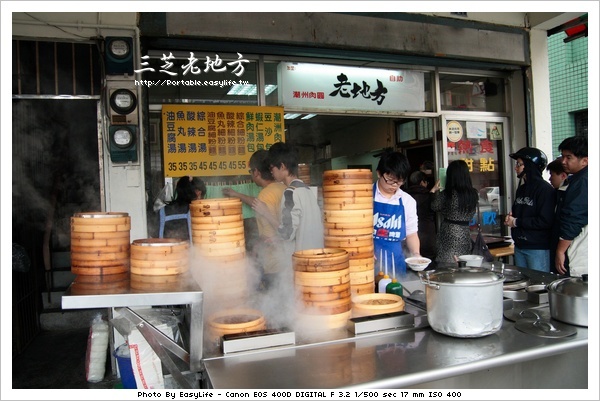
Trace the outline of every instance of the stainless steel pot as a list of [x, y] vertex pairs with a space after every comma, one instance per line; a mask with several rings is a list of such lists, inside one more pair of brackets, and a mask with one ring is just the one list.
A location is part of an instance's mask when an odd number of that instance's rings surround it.
[[588, 327], [588, 275], [584, 274], [580, 277], [574, 277], [559, 279], [554, 281], [548, 285], [549, 302], [551, 317], [562, 322], [580, 326]]
[[456, 337], [483, 337], [497, 332], [501, 327], [503, 319], [503, 287], [504, 275], [487, 269], [466, 267], [468, 268], [451, 269], [436, 271], [425, 271], [420, 274], [420, 280], [426, 287], [427, 318], [432, 329], [440, 333]]

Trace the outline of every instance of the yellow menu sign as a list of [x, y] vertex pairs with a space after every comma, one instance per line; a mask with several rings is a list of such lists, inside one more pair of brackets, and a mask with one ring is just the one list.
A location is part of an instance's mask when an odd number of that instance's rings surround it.
[[198, 176], [217, 176], [248, 175], [248, 159], [256, 150], [269, 148], [273, 143], [285, 141], [283, 107], [239, 106], [217, 106], [170, 104], [162, 106], [163, 154], [165, 177], [180, 177], [185, 175]]

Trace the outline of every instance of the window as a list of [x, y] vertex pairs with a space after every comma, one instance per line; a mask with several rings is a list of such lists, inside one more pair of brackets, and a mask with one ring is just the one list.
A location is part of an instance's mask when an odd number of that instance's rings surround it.
[[483, 111], [502, 112], [506, 111], [505, 103], [504, 80], [501, 78], [485, 77], [469, 75], [445, 74], [440, 74], [440, 78], [441, 106], [442, 110], [479, 111]]

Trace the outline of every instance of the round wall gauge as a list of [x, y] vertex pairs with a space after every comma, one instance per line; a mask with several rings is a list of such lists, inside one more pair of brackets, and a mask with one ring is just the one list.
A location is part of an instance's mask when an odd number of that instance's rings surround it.
[[114, 91], [110, 97], [110, 105], [112, 109], [116, 112], [120, 114], [128, 114], [134, 111], [137, 104], [137, 100], [135, 94], [131, 91], [127, 89], [119, 89]]
[[132, 145], [134, 141], [134, 135], [129, 129], [125, 128], [120, 128], [113, 132], [112, 139], [114, 144], [120, 148], [126, 148]]
[[109, 42], [108, 46], [108, 50], [110, 53], [110, 55], [117, 59], [123, 59], [129, 56], [131, 51], [129, 43], [123, 39], [114, 39]]

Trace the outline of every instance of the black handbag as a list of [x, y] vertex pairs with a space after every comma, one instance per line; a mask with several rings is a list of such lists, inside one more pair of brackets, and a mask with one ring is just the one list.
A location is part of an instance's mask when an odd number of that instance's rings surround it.
[[494, 258], [489, 249], [483, 237], [480, 226], [478, 228], [478, 234], [476, 238], [473, 242], [472, 249], [471, 253], [474, 255], [478, 255], [483, 256], [484, 260], [488, 262], [493, 262]]

